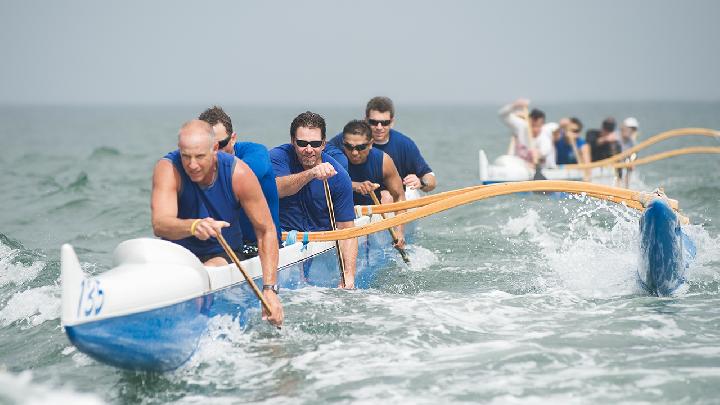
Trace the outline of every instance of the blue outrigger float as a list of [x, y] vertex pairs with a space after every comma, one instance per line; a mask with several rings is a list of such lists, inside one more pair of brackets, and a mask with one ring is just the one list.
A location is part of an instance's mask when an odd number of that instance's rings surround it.
[[[205, 267], [191, 252], [176, 244], [158, 239], [142, 238], [123, 242], [115, 249], [113, 269], [90, 278], [82, 271], [78, 258], [70, 245], [63, 245], [61, 257], [62, 291], [62, 324], [70, 341], [82, 352], [101, 362], [126, 369], [156, 371], [172, 370], [182, 365], [192, 356], [214, 315], [229, 314], [244, 324], [252, 313], [259, 317], [259, 302], [234, 264], [221, 267]], [[686, 282], [686, 270], [695, 253], [695, 246], [682, 230], [681, 219], [662, 192], [642, 194], [643, 211], [640, 221], [641, 246], [638, 273], [638, 281], [651, 295], [668, 296], [680, 291]], [[333, 288], [340, 283], [335, 243], [328, 241], [296, 242], [279, 250], [278, 281], [282, 289], [297, 289], [308, 285]], [[356, 220], [356, 225], [366, 228], [367, 235], [358, 237], [359, 248], [356, 277], [357, 288], [367, 288], [374, 284], [380, 270], [388, 265], [391, 260], [400, 261], [387, 232], [379, 230], [391, 225], [407, 222], [409, 212], [379, 223], [381, 217], [370, 212]], [[415, 219], [483, 198], [512, 193], [507, 183], [501, 183], [474, 190], [457, 190], [444, 196], [435, 194], [433, 202], [417, 208]], [[562, 185], [574, 193], [583, 193], [577, 182], [538, 181], [528, 182], [534, 191], [558, 191]], [[258, 257], [242, 261], [243, 267], [256, 282], [260, 282], [262, 272]], [[406, 236], [412, 233], [413, 222], [406, 225]], [[594, 196], [602, 198], [603, 189], [599, 189]], [[605, 188], [609, 196], [618, 189]], [[605, 198], [618, 202], [627, 200], [623, 198]]]

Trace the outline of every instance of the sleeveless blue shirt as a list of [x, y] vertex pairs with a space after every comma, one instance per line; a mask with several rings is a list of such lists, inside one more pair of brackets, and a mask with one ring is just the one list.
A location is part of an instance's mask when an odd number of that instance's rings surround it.
[[[364, 163], [357, 165], [348, 162], [348, 172], [353, 182], [359, 182], [370, 181], [374, 183], [380, 184], [380, 188], [375, 190], [376, 195], [380, 200], [380, 191], [386, 189], [383, 179], [383, 160], [385, 153], [373, 147], [369, 152], [367, 159]], [[355, 205], [374, 205], [374, 203], [369, 195], [364, 195], [353, 191], [353, 200]]]
[[[414, 141], [405, 135], [391, 128], [388, 143], [382, 144], [373, 143], [373, 148], [376, 148], [386, 153], [392, 158], [402, 180], [409, 174], [414, 174], [419, 178], [433, 171], [423, 157]], [[330, 140], [331, 143], [342, 150], [343, 146], [343, 135], [341, 132]]]
[[[249, 142], [235, 142], [234, 149], [235, 156], [244, 161], [250, 168], [258, 179], [263, 193], [266, 200], [277, 232], [278, 240], [281, 240], [281, 230], [279, 216], [279, 199], [275, 177], [270, 160], [268, 152], [265, 146], [260, 144]], [[253, 226], [244, 210], [241, 209], [239, 220], [244, 239], [251, 242], [256, 242], [257, 238]]]
[[[181, 180], [181, 186], [178, 192], [178, 218], [185, 219], [210, 217], [230, 223], [229, 227], [223, 228], [222, 233], [227, 242], [234, 250], [243, 247], [243, 238], [238, 218], [241, 207], [234, 194], [232, 187], [232, 175], [235, 165], [235, 157], [223, 152], [217, 152], [217, 178], [210, 186], [203, 188], [192, 181], [183, 168], [180, 154], [177, 150], [168, 154], [163, 158], [171, 161], [180, 174]], [[197, 256], [203, 256], [224, 252], [222, 247], [214, 237], [204, 241], [191, 236], [186, 238], [170, 241], [185, 247]], [[211, 206], [207, 207], [206, 200]], [[204, 194], [205, 198], [200, 193]]]
[[[331, 229], [323, 182], [314, 178], [301, 188], [296, 194], [280, 198], [280, 221], [283, 230], [314, 231], [321, 231]], [[321, 156], [322, 161], [330, 163], [338, 173], [334, 176], [330, 177], [328, 181], [333, 203], [336, 222], [345, 222], [354, 220], [355, 216], [352, 193], [352, 186], [350, 178], [346, 170], [334, 159], [322, 151]], [[293, 145], [285, 144], [274, 148], [269, 151], [270, 157], [276, 177], [281, 177], [302, 172], [304, 169], [297, 157]]]

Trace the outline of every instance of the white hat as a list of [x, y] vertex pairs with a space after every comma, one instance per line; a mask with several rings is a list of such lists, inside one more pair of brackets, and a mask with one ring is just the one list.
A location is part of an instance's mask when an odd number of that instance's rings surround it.
[[628, 117], [623, 121], [623, 125], [626, 127], [631, 127], [636, 129], [640, 127], [639, 126], [637, 119], [633, 117]]

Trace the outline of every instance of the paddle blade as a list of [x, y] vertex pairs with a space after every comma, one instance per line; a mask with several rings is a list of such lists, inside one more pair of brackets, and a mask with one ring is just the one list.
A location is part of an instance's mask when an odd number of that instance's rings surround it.
[[535, 167], [536, 170], [534, 175], [533, 180], [547, 180], [547, 178], [543, 175], [541, 165], [539, 164], [538, 163]]

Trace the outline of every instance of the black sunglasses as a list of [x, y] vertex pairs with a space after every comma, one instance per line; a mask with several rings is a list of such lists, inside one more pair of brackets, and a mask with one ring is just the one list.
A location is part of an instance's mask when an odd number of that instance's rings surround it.
[[384, 127], [388, 127], [392, 123], [392, 119], [388, 120], [381, 120], [369, 119], [367, 120], [370, 126], [376, 126], [379, 124], [380, 124]]
[[295, 142], [296, 145], [301, 148], [307, 147], [309, 145], [313, 148], [318, 148], [322, 146], [324, 142], [324, 141], [320, 140], [314, 141], [310, 141], [300, 140], [296, 139]]
[[343, 144], [346, 149], [350, 151], [354, 150], [359, 152], [364, 150], [367, 149], [370, 144], [369, 143], [354, 145], [344, 142]]
[[218, 142], [219, 149], [222, 149], [226, 147], [230, 141], [232, 136], [232, 134], [230, 134], [223, 140]]

